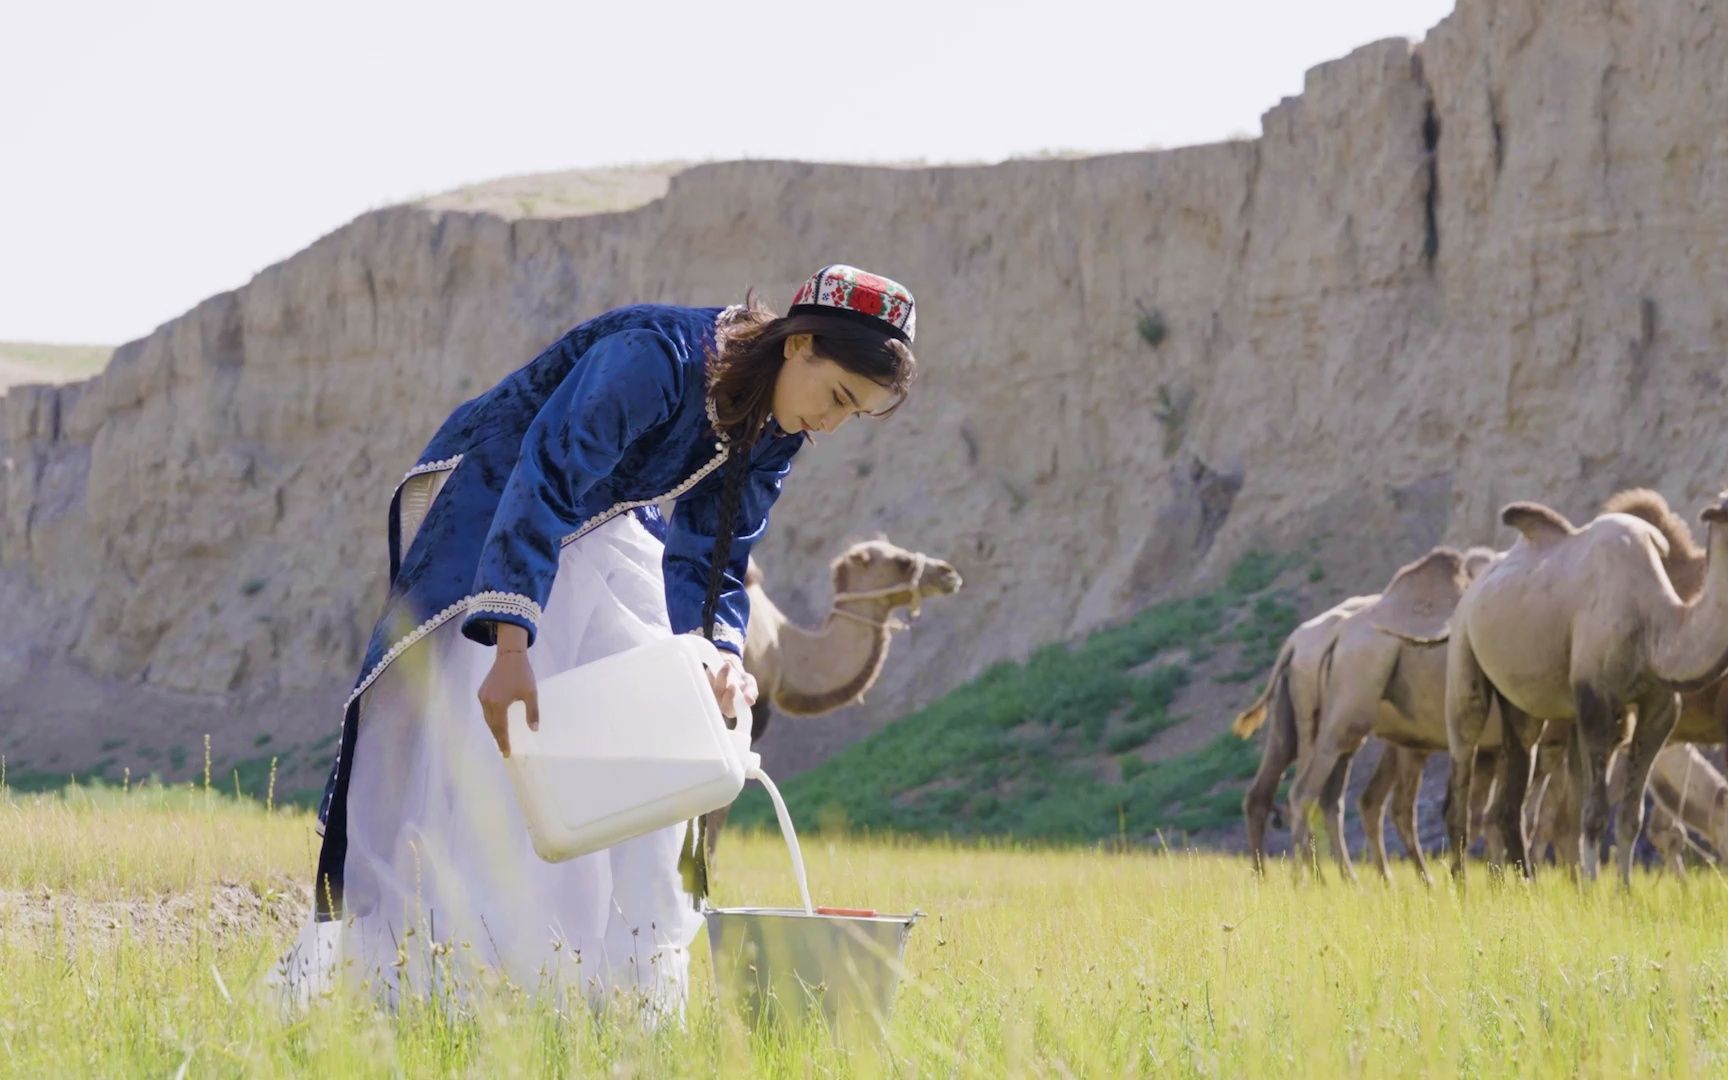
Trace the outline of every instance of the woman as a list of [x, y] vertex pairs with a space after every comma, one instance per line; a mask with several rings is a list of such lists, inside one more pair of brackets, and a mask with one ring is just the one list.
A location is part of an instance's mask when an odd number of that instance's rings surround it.
[[[688, 948], [702, 922], [679, 866], [687, 829], [677, 826], [566, 863], [548, 864], [535, 857], [501, 761], [509, 752], [505, 711], [519, 701], [537, 726], [536, 680], [670, 633], [705, 633], [727, 660], [709, 676], [723, 711], [732, 717], [755, 701], [755, 685], [740, 663], [747, 618], [745, 567], [796, 453], [813, 432], [831, 433], [855, 415], [885, 416], [902, 401], [913, 376], [914, 298], [892, 281], [835, 264], [811, 277], [782, 318], [751, 301], [725, 309], [640, 306], [610, 311], [573, 329], [540, 356], [452, 414], [398, 488], [390, 512], [391, 592], [345, 714], [341, 746], [319, 814], [325, 833], [316, 880], [318, 914], [282, 973], [303, 992], [323, 984], [338, 953], [350, 975], [390, 994], [501, 976], [518, 986], [580, 987], [596, 1005], [612, 992], [628, 992], [661, 1009], [681, 1009], [687, 990]], [[668, 522], [654, 506], [674, 499]]]

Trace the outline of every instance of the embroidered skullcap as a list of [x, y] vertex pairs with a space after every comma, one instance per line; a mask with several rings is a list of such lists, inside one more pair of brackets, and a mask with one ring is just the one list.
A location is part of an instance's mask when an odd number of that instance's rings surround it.
[[903, 286], [889, 279], [843, 264], [824, 266], [797, 291], [788, 315], [813, 314], [837, 316], [870, 325], [892, 337], [910, 344], [915, 333], [915, 303], [912, 294]]

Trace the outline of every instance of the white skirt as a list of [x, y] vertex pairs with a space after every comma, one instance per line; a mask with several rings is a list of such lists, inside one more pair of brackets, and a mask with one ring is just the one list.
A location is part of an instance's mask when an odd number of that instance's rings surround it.
[[[505, 980], [528, 990], [580, 991], [596, 1009], [614, 997], [628, 997], [661, 1013], [681, 1011], [687, 995], [689, 948], [703, 922], [677, 872], [682, 824], [563, 863], [545, 863], [535, 854], [496, 744], [478, 705], [477, 692], [493, 661], [493, 649], [468, 641], [454, 618], [400, 657], [363, 695], [348, 797], [348, 841], [342, 922], [309, 925], [280, 972], [302, 1001], [328, 984], [336, 968], [348, 982], [397, 1001], [402, 993], [452, 992]], [[556, 579], [528, 659], [539, 679], [670, 634], [662, 573], [662, 545], [631, 515], [622, 515], [563, 548]]]

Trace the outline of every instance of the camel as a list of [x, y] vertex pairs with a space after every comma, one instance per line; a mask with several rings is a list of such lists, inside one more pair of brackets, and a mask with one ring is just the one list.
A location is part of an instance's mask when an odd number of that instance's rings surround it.
[[[1666, 864], [1677, 871], [1683, 869], [1683, 855], [1687, 849], [1695, 851], [1707, 862], [1713, 863], [1728, 855], [1728, 779], [1693, 745], [1678, 743], [1663, 748], [1651, 771], [1650, 784], [1654, 797], [1653, 810], [1677, 822], [1677, 827], [1657, 831], [1652, 840]], [[1709, 846], [1709, 852], [1700, 851], [1688, 833], [1697, 832]]]
[[[1649, 785], [1652, 797], [1644, 833], [1658, 853], [1661, 868], [1683, 873], [1687, 851], [1707, 863], [1715, 863], [1728, 849], [1728, 779], [1693, 745], [1672, 741], [1659, 752], [1650, 770]], [[1551, 847], [1557, 862], [1570, 866], [1576, 863], [1579, 848], [1568, 842], [1576, 833], [1579, 804], [1565, 771], [1556, 769], [1548, 782], [1537, 786], [1529, 811], [1530, 852], [1533, 860]], [[1617, 796], [1625, 792], [1627, 754], [1616, 751], [1610, 766], [1608, 788]], [[1563, 757], [1565, 746], [1544, 746], [1542, 757]], [[1707, 851], [1691, 838], [1695, 831], [1710, 845]]]
[[[1593, 880], [1598, 874], [1600, 845], [1612, 816], [1623, 817], [1630, 837], [1642, 823], [1642, 796], [1653, 760], [1676, 723], [1679, 693], [1705, 688], [1728, 671], [1728, 555], [1728, 531], [1713, 526], [1728, 519], [1728, 503], [1720, 500], [1701, 515], [1710, 528], [1705, 584], [1694, 602], [1681, 600], [1661, 563], [1670, 546], [1660, 530], [1638, 516], [1608, 512], [1580, 529], [1546, 506], [1521, 501], [1504, 508], [1501, 521], [1521, 534], [1515, 544], [1465, 590], [1451, 625], [1447, 645], [1446, 720], [1452, 771], [1448, 818], [1453, 875], [1461, 879], [1469, 828], [1464, 797], [1472, 786], [1475, 752], [1488, 727], [1490, 704], [1498, 703], [1504, 728], [1500, 814], [1509, 859], [1527, 876], [1531, 871], [1525, 845], [1523, 805], [1532, 765], [1531, 752], [1545, 723], [1571, 725], [1570, 778], [1581, 793], [1580, 865], [1583, 876]], [[1606, 766], [1630, 707], [1638, 717], [1628, 750], [1626, 791], [1620, 800], [1609, 802]], [[1386, 629], [1412, 640], [1434, 640], [1419, 625], [1401, 626], [1389, 619]], [[1620, 878], [1629, 885], [1633, 844], [1620, 844]]]
[[[1352, 597], [1298, 626], [1282, 645], [1262, 693], [1232, 721], [1232, 732], [1247, 740], [1272, 717], [1260, 765], [1244, 799], [1244, 814], [1255, 871], [1264, 873], [1266, 824], [1274, 814], [1277, 788], [1290, 764], [1308, 760], [1318, 727], [1321, 664], [1341, 621], [1381, 599], [1378, 594]], [[1383, 820], [1388, 799], [1392, 800], [1394, 821], [1409, 852], [1420, 853], [1415, 830], [1415, 805], [1419, 790], [1422, 755], [1412, 760], [1396, 747], [1389, 747], [1358, 801], [1371, 843], [1384, 870]], [[1348, 761], [1334, 768], [1319, 797], [1328, 838], [1334, 852], [1346, 849], [1341, 818]], [[1475, 572], [1493, 556], [1484, 549], [1473, 549], [1466, 557], [1468, 569]]]
[[[880, 538], [852, 545], [829, 565], [833, 596], [830, 612], [820, 629], [812, 630], [795, 625], [764, 592], [761, 572], [753, 559], [749, 562], [745, 582], [751, 605], [743, 658], [746, 671], [756, 678], [759, 696], [751, 717], [751, 744], [761, 740], [768, 727], [772, 709], [794, 717], [817, 717], [860, 702], [881, 674], [893, 633], [905, 627], [893, 614], [904, 607], [916, 618], [925, 599], [955, 594], [962, 586], [962, 577], [948, 562], [904, 549]], [[711, 860], [729, 808], [705, 815], [705, 848]]]
[[[1683, 517], [1674, 512], [1661, 494], [1647, 489], [1631, 489], [1614, 494], [1604, 505], [1603, 513], [1624, 513], [1642, 518], [1661, 531], [1670, 549], [1662, 562], [1676, 593], [1683, 601], [1692, 602], [1703, 590], [1708, 560], [1707, 552], [1697, 544], [1691, 529]], [[1728, 678], [1712, 685], [1682, 694], [1679, 718], [1669, 739], [1681, 742], [1710, 744], [1721, 743], [1728, 739]]]
[[[1299, 625], [1283, 642], [1263, 692], [1232, 723], [1233, 732], [1247, 740], [1272, 717], [1260, 765], [1244, 799], [1244, 815], [1254, 867], [1258, 873], [1264, 873], [1266, 824], [1273, 811], [1278, 785], [1291, 763], [1300, 759], [1312, 739], [1318, 712], [1320, 663], [1340, 621], [1376, 600], [1378, 596], [1356, 596]], [[1341, 804], [1345, 776], [1341, 771], [1335, 785], [1328, 785], [1321, 799], [1326, 805]], [[1344, 844], [1340, 814], [1326, 817], [1329, 840], [1336, 849]]]
[[[1657, 528], [1668, 545], [1662, 565], [1681, 601], [1692, 602], [1703, 590], [1708, 559], [1684, 518], [1674, 512], [1659, 492], [1639, 488], [1620, 491], [1604, 502], [1602, 513], [1622, 513], [1637, 517]], [[1563, 775], [1539, 781], [1526, 814], [1527, 828], [1536, 841], [1532, 851], [1536, 856], [1551, 848], [1556, 862], [1574, 869], [1578, 866], [1579, 804]], [[1664, 866], [1679, 868], [1682, 854], [1689, 847], [1697, 849], [1673, 808], [1679, 791], [1663, 780], [1664, 768], [1672, 768], [1670, 750], [1666, 746], [1652, 767], [1650, 785], [1659, 797], [1651, 801], [1644, 833], [1659, 852]], [[1669, 738], [1669, 744], [1719, 742], [1728, 728], [1728, 679], [1681, 696], [1679, 720]], [[1617, 752], [1611, 757], [1609, 789], [1615, 799], [1623, 797], [1625, 755]], [[1546, 774], [1564, 755], [1564, 746], [1544, 746], [1537, 758], [1537, 774]], [[1690, 826], [1708, 836], [1711, 830], [1694, 807]], [[1691, 756], [1701, 767], [1696, 774], [1702, 781], [1715, 770], [1704, 757]]]
[[[1467, 554], [1448, 547], [1439, 547], [1398, 571], [1378, 598], [1339, 621], [1321, 658], [1321, 707], [1314, 746], [1290, 791], [1295, 849], [1313, 855], [1308, 823], [1310, 808], [1321, 802], [1329, 815], [1341, 815], [1341, 809], [1325, 797], [1333, 772], [1344, 770], [1370, 733], [1401, 749], [1390, 756], [1395, 790], [1400, 779], [1407, 789], [1394, 821], [1420, 877], [1428, 881], [1427, 865], [1415, 836], [1415, 791], [1427, 753], [1446, 747], [1444, 719], [1445, 651], [1431, 645], [1419, 645], [1379, 631], [1377, 624], [1384, 619], [1409, 629], [1423, 625], [1426, 641], [1438, 641], [1472, 576], [1493, 563], [1495, 552], [1476, 548]], [[1363, 807], [1371, 851], [1383, 875], [1389, 876], [1379, 812]], [[1347, 846], [1333, 845], [1341, 876], [1355, 879]], [[1482, 749], [1495, 748], [1497, 737], [1483, 740]], [[1377, 772], [1370, 791], [1386, 783]]]

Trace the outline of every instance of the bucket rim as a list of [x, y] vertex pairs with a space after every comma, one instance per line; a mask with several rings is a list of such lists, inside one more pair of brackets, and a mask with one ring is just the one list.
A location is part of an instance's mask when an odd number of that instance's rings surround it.
[[907, 914], [846, 915], [820, 912], [812, 913], [799, 908], [765, 907], [734, 907], [716, 908], [710, 907], [705, 910], [704, 917], [725, 916], [745, 916], [763, 918], [780, 918], [815, 921], [829, 923], [888, 923], [910, 926], [926, 915], [921, 909]]

